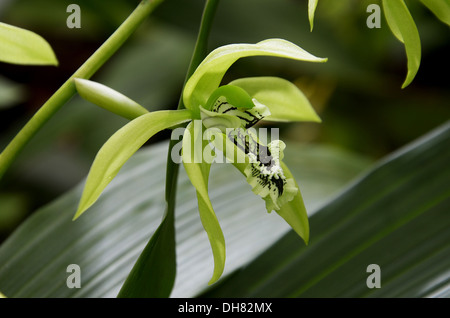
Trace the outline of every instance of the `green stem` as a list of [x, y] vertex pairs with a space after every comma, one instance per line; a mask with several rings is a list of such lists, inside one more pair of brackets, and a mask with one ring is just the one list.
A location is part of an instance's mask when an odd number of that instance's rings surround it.
[[[193, 54], [187, 74], [185, 81], [185, 84], [189, 78], [190, 78], [204, 58], [205, 58], [208, 52], [208, 40], [217, 7], [219, 3], [219, 0], [207, 0], [203, 14], [199, 32]], [[181, 96], [178, 108], [184, 108], [183, 101]]]
[[74, 77], [88, 79], [114, 54], [145, 19], [163, 0], [142, 0], [138, 6], [114, 33], [110, 37], [49, 99], [36, 113], [9, 144], [0, 155], [0, 179], [25, 146], [47, 121], [67, 102], [75, 95], [76, 89], [73, 80]]

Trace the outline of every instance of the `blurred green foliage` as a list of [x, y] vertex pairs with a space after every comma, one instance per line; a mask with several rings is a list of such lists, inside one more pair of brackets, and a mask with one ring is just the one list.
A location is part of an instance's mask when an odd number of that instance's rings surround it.
[[[245, 76], [273, 75], [291, 80], [304, 90], [323, 120], [323, 124], [285, 124], [281, 130], [281, 138], [294, 141], [329, 144], [373, 158], [379, 158], [420, 136], [450, 118], [448, 79], [441, 76], [449, 66], [450, 30], [422, 5], [408, 0], [408, 5], [418, 27], [422, 42], [422, 63], [414, 82], [404, 90], [400, 90], [406, 71], [406, 58], [403, 46], [396, 40], [383, 19], [381, 29], [369, 29], [366, 25], [366, 6], [376, 0], [321, 0], [316, 11], [314, 31], [310, 33], [306, 0], [227, 0], [220, 3], [210, 43], [211, 49], [223, 44], [243, 42], [253, 43], [267, 38], [280, 37], [297, 44], [317, 56], [328, 57], [329, 61], [323, 65], [300, 63], [260, 57], [240, 60], [228, 72], [225, 81]], [[26, 28], [42, 35], [52, 46], [60, 62], [60, 67], [30, 67], [0, 64], [0, 97], [9, 94], [0, 104], [0, 149], [4, 148], [26, 121], [93, 52], [98, 48], [129, 14], [139, 1], [121, 0], [13, 0], [0, 3], [0, 21]], [[11, 215], [9, 220], [1, 220], [0, 237], [4, 239], [21, 220], [38, 207], [72, 187], [85, 177], [95, 154], [108, 137], [126, 121], [75, 96], [32, 141], [0, 184], [0, 214]], [[149, 110], [175, 108], [193, 48], [204, 0], [166, 0], [130, 40], [93, 78], [134, 99]], [[71, 3], [80, 4], [82, 17], [82, 29], [67, 29], [66, 24], [66, 8]], [[168, 138], [168, 133], [161, 133], [159, 139]]]

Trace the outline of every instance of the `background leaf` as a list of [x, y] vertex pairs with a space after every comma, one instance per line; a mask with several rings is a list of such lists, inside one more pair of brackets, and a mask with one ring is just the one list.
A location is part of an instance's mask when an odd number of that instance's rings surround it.
[[25, 94], [23, 87], [18, 84], [11, 81], [1, 76], [0, 77], [0, 110], [5, 109], [11, 107], [18, 102], [23, 102], [26, 96], [24, 96]]
[[24, 29], [0, 22], [0, 61], [8, 63], [31, 65], [58, 65], [58, 62], [54, 53], [50, 45], [40, 36], [33, 32]]
[[[323, 207], [310, 218], [311, 240], [308, 247], [300, 246], [295, 233], [289, 233], [246, 267], [238, 271], [222, 284], [202, 295], [209, 297], [444, 297], [450, 295], [450, 218], [448, 208], [450, 204], [450, 188], [448, 163], [450, 159], [450, 122], [427, 136], [391, 155], [377, 164], [373, 169], [356, 181], [340, 195]], [[369, 274], [365, 270], [369, 264], [378, 264], [381, 268], [381, 288], [369, 289], [365, 283]]]
[[386, 19], [391, 30], [397, 39], [405, 45], [405, 47], [408, 63], [408, 70], [406, 78], [402, 86], [403, 89], [412, 82], [418, 71], [421, 59], [421, 43], [419, 33], [412, 17], [406, 5], [403, 0], [383, 0], [383, 7]]
[[280, 210], [275, 212], [282, 217], [291, 227], [303, 240], [308, 245], [310, 235], [309, 231], [309, 227], [308, 214], [302, 197], [301, 190], [291, 172], [285, 164], [281, 161], [281, 166], [286, 177], [287, 178], [293, 178], [296, 186], [298, 190], [292, 201], [287, 202]]
[[317, 7], [318, 1], [319, 0], [309, 0], [308, 5], [308, 14], [310, 25], [310, 29], [312, 32], [314, 25], [314, 21], [315, 11]]
[[167, 213], [166, 210], [163, 220], [140, 255], [121, 288], [117, 297], [124, 298], [169, 298], [174, 284], [176, 273], [176, 262], [174, 217], [174, 213]]
[[[164, 204], [164, 192], [165, 164], [167, 157], [167, 144], [163, 143], [138, 151], [126, 164], [90, 211], [75, 222], [71, 220], [82, 190], [81, 185], [35, 213], [22, 224], [0, 247], [0, 289], [7, 297], [115, 297], [132, 267], [148, 240], [160, 223]], [[225, 236], [227, 248], [226, 274], [247, 263], [269, 246], [290, 228], [278, 215], [266, 213], [263, 201], [257, 196], [253, 195], [247, 183], [232, 165], [214, 164], [211, 171], [210, 195]], [[213, 266], [208, 239], [199, 219], [195, 190], [182, 168], [179, 178], [176, 215], [177, 265], [177, 275], [172, 297], [192, 297], [204, 289], [211, 277]], [[303, 188], [303, 194], [308, 211], [312, 212], [367, 165], [367, 160], [333, 148], [287, 144], [285, 160]], [[66, 267], [70, 264], [78, 264], [81, 268], [82, 289], [70, 289], [66, 287]], [[300, 244], [305, 244], [298, 238]]]

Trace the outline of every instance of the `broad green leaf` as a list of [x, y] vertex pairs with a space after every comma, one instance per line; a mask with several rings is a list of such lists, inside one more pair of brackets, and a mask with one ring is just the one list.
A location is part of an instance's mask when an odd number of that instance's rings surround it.
[[[448, 209], [450, 205], [450, 171], [447, 167], [450, 159], [450, 122], [385, 158], [331, 200], [310, 217], [311, 239], [307, 247], [298, 244], [298, 236], [291, 231], [244, 269], [239, 270], [222, 284], [200, 296], [207, 297], [342, 297], [445, 297], [450, 289], [450, 217]], [[372, 263], [381, 267], [381, 288], [370, 288], [365, 284], [370, 274], [366, 269]]]
[[310, 25], [310, 31], [314, 30], [313, 29], [314, 23], [314, 18], [315, 12], [318, 2], [318, 0], [309, 0], [308, 7], [308, 14]]
[[212, 249], [214, 261], [214, 269], [212, 277], [208, 284], [212, 284], [218, 280], [222, 274], [225, 266], [226, 251], [225, 244], [225, 239], [218, 220], [211, 203], [208, 192], [208, 181], [211, 164], [206, 162], [203, 156], [203, 150], [206, 144], [203, 138], [203, 129], [200, 121], [195, 121], [195, 123], [191, 122], [187, 127], [183, 139], [183, 164], [187, 174], [197, 193], [199, 214], [203, 226], [208, 236]]
[[[143, 148], [130, 158], [90, 211], [76, 221], [71, 221], [82, 191], [83, 184], [33, 213], [0, 247], [0, 290], [9, 297], [16, 298], [116, 297], [137, 259], [160, 224], [165, 203], [164, 191], [165, 170], [168, 144], [164, 142]], [[268, 215], [261, 199], [253, 194], [239, 172], [228, 164], [212, 164], [209, 185], [209, 194], [218, 213], [227, 243], [227, 256], [224, 276], [245, 265], [270, 246], [288, 230], [290, 226], [274, 213]], [[177, 274], [172, 297], [192, 297], [204, 290], [211, 277], [211, 270], [214, 265], [207, 236], [200, 221], [195, 190], [184, 169], [180, 169], [176, 212]], [[289, 143], [285, 151], [285, 160], [303, 186], [302, 193], [309, 212], [313, 212], [367, 166], [368, 161], [359, 157], [330, 147]], [[82, 289], [68, 289], [65, 282], [68, 276], [66, 269], [69, 264], [78, 264], [82, 272]], [[303, 244], [296, 234], [297, 244]]]
[[450, 0], [421, 0], [422, 3], [431, 11], [435, 14], [438, 19], [450, 26]]
[[58, 62], [54, 53], [50, 45], [40, 36], [33, 32], [24, 29], [0, 22], [0, 61], [3, 62], [15, 64], [34, 65], [58, 65]]
[[294, 44], [288, 41], [280, 39], [268, 39], [255, 44], [232, 44], [220, 47], [211, 52], [202, 62], [187, 82], [183, 92], [183, 100], [186, 107], [192, 110], [196, 116], [199, 112], [199, 106], [205, 106], [210, 96], [219, 85], [224, 75], [231, 65], [241, 58], [253, 56], [271, 56], [311, 62], [326, 62], [327, 59], [317, 57], [311, 54]]
[[159, 111], [140, 116], [117, 131], [103, 146], [98, 153], [91, 167], [80, 202], [79, 206], [74, 218], [77, 218], [95, 202], [106, 187], [117, 174], [125, 162], [146, 142], [155, 134], [163, 130], [190, 120], [192, 115], [187, 109], [180, 111]]
[[402, 86], [403, 89], [412, 82], [418, 71], [421, 60], [421, 43], [419, 33], [415, 23], [406, 5], [403, 0], [383, 0], [383, 8], [387, 22], [392, 32], [398, 40], [404, 44], [408, 61], [407, 64], [408, 69], [406, 78]]
[[5, 298], [7, 297], [0, 292], [0, 298]]
[[231, 82], [230, 85], [234, 85], [243, 88], [252, 97], [269, 108], [271, 115], [264, 118], [264, 120], [275, 121], [307, 121], [320, 122], [321, 120], [314, 110], [309, 101], [299, 88], [289, 81], [276, 77], [253, 77], [249, 78], [242, 78]]
[[126, 96], [102, 84], [85, 79], [75, 78], [74, 80], [76, 88], [80, 96], [94, 104], [127, 119], [131, 120], [148, 113], [148, 110]]

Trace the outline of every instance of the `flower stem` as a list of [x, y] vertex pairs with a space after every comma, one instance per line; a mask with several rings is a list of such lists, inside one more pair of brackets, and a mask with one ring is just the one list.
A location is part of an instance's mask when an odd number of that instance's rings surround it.
[[46, 102], [19, 132], [13, 139], [0, 155], [0, 179], [21, 151], [32, 138], [49, 119], [67, 102], [75, 95], [76, 89], [72, 78], [81, 78], [88, 79], [114, 54], [145, 19], [163, 0], [142, 0], [138, 6], [122, 24], [103, 44]]

